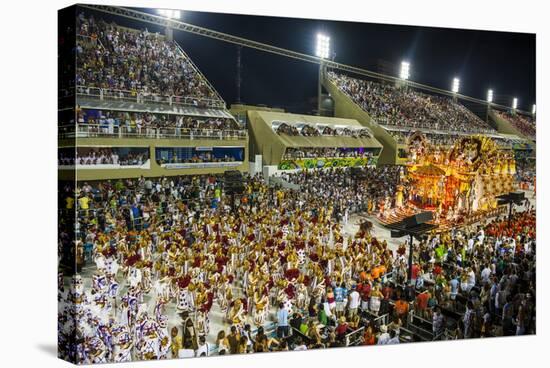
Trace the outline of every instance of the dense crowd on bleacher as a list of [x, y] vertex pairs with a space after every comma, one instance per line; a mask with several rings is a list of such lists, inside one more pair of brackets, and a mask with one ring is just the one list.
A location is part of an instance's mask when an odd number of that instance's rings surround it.
[[328, 126], [317, 128], [310, 125], [303, 125], [302, 129], [298, 129], [298, 127], [283, 122], [277, 127], [276, 132], [281, 135], [314, 137], [325, 136], [339, 136], [359, 138], [370, 138], [371, 135], [367, 129], [355, 128], [335, 128]]
[[179, 50], [176, 43], [168, 40], [163, 36], [157, 33], [151, 33], [146, 29], [140, 31], [122, 27], [112, 22], [80, 14], [77, 18], [77, 27], [79, 36], [77, 47], [77, 73], [76, 78], [78, 86], [93, 87], [113, 90], [128, 91], [134, 96], [169, 96], [216, 99], [217, 97], [202, 75], [199, 74], [185, 54]]
[[504, 112], [496, 111], [497, 116], [504, 119], [508, 121], [521, 133], [527, 137], [531, 139], [536, 139], [536, 121], [531, 117], [526, 115], [515, 113], [508, 111]]
[[243, 127], [233, 119], [225, 118], [201, 118], [190, 116], [167, 114], [115, 111], [110, 111], [83, 109], [79, 109], [77, 113], [77, 120], [82, 129], [86, 129], [90, 132], [113, 134], [117, 134], [120, 127], [124, 128], [126, 133], [133, 133], [140, 135], [155, 136], [157, 131], [161, 133], [168, 132], [176, 136], [183, 136], [188, 135], [193, 132], [196, 136], [203, 134], [207, 131], [213, 132], [246, 131]]
[[58, 164], [61, 166], [71, 165], [70, 166], [77, 165], [109, 165], [132, 166], [140, 166], [146, 163], [149, 158], [148, 152], [146, 149], [141, 152], [137, 152], [129, 151], [121, 154], [117, 148], [97, 148], [78, 152], [70, 154], [67, 152], [60, 151], [58, 160]]
[[402, 88], [389, 84], [356, 79], [329, 71], [329, 78], [358, 105], [362, 108], [379, 124], [404, 127], [433, 129], [473, 133], [494, 131], [491, 127], [462, 105], [447, 97], [431, 95], [419, 92], [410, 88]]

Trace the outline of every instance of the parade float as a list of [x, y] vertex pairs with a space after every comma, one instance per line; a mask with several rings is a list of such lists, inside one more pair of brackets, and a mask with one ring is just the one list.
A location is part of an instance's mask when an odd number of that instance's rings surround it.
[[408, 140], [409, 156], [409, 161], [407, 165], [408, 193], [408, 203], [421, 210], [433, 211], [437, 221], [465, 222], [466, 216], [471, 221], [495, 214], [499, 211], [496, 197], [513, 191], [517, 187], [514, 179], [516, 172], [515, 161], [512, 152], [500, 149], [491, 138], [479, 135], [473, 136], [465, 136], [457, 140], [451, 148], [431, 145], [422, 133], [418, 132], [411, 135]]
[[479, 135], [458, 138], [451, 147], [432, 144], [422, 132], [415, 132], [409, 136], [407, 141], [408, 159], [402, 180], [394, 199], [388, 198], [379, 204], [377, 217], [382, 224], [396, 223], [406, 217], [422, 211], [432, 211], [435, 223], [442, 229], [457, 225], [475, 223], [487, 218], [503, 213], [507, 210], [498, 204], [497, 196], [517, 190], [517, 184], [515, 179], [516, 165], [513, 152], [499, 147], [491, 138]]

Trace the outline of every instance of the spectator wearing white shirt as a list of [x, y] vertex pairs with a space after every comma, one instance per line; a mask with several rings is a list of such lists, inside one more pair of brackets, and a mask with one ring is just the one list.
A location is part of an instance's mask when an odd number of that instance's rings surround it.
[[490, 279], [492, 272], [488, 265], [485, 265], [485, 266], [481, 272], [481, 279], [483, 284], [488, 284], [490, 281]]
[[349, 301], [349, 316], [350, 318], [356, 315], [357, 313], [358, 308], [360, 304], [360, 295], [359, 293], [356, 289], [356, 285], [354, 283], [352, 286], [352, 290], [349, 295], [348, 297]]
[[382, 325], [381, 327], [380, 325], [380, 330], [381, 334], [378, 336], [378, 340], [377, 344], [380, 345], [386, 345], [390, 341], [391, 337], [389, 333], [386, 325]]

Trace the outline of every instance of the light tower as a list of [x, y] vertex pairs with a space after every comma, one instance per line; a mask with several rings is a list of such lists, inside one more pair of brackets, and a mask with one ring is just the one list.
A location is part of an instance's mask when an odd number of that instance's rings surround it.
[[493, 102], [493, 91], [494, 90], [490, 89], [488, 91], [487, 97], [487, 101], [489, 105]]
[[401, 80], [397, 82], [402, 85], [406, 88], [407, 84], [407, 80], [409, 79], [410, 75], [410, 63], [407, 61], [402, 61], [401, 63], [401, 67], [399, 76]]
[[489, 112], [491, 105], [493, 101], [493, 90], [491, 89], [489, 89], [487, 95], [487, 106], [486, 121], [488, 124], [489, 120]]
[[324, 64], [323, 66], [323, 61], [329, 57], [330, 45], [330, 37], [320, 33], [317, 34], [316, 56], [320, 59], [319, 65], [318, 88], [318, 98], [317, 115], [321, 116], [322, 92], [322, 76], [323, 70]]
[[410, 76], [410, 63], [406, 61], [403, 61], [401, 64], [400, 78], [404, 80], [408, 80]]
[[460, 79], [456, 77], [453, 80], [452, 87], [453, 97], [453, 101], [455, 101], [456, 103], [458, 93], [460, 88]]
[[[176, 20], [181, 18], [181, 11], [179, 10], [167, 9], [158, 9], [157, 11], [159, 15], [169, 19], [169, 20], [176, 19]], [[169, 41], [173, 41], [173, 30], [170, 26], [172, 22], [169, 22], [165, 29], [165, 34], [166, 36]]]

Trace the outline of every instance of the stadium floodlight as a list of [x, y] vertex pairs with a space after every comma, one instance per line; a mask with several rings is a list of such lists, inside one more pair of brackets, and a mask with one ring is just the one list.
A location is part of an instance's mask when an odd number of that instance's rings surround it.
[[409, 78], [410, 74], [409, 75], [410, 67], [410, 63], [405, 61], [404, 60], [401, 64], [400, 78], [406, 80]]
[[319, 33], [318, 35], [317, 33], [317, 41], [316, 56], [320, 58], [325, 59], [329, 57], [330, 43], [330, 38], [327, 36], [323, 34]]
[[534, 115], [536, 112], [536, 104], [533, 104], [532, 109], [532, 114]]
[[158, 9], [158, 13], [163, 16], [168, 18], [175, 19], [180, 19], [181, 17], [181, 12], [180, 10], [164, 9]]
[[459, 91], [460, 83], [460, 79], [455, 77], [453, 80], [452, 88], [452, 92], [454, 93], [458, 93]]
[[494, 102], [493, 101], [493, 91], [494, 90], [490, 89], [488, 91], [487, 97], [487, 101], [490, 103]]
[[516, 108], [517, 110], [518, 99], [514, 97], [513, 100], [512, 108], [515, 110]]

